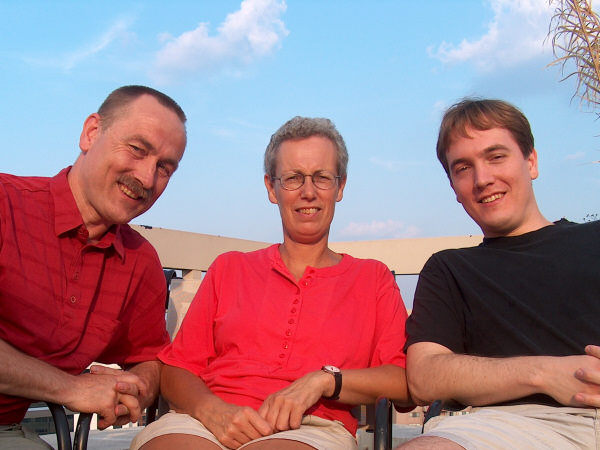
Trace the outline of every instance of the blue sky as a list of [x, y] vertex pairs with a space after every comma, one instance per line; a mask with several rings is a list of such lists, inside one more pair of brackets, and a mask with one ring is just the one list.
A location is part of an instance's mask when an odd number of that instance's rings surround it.
[[579, 222], [588, 214], [600, 213], [600, 164], [584, 164], [600, 159], [600, 122], [574, 98], [575, 80], [562, 81], [557, 67], [545, 68], [553, 59], [550, 44], [544, 42], [551, 14], [546, 0], [365, 1], [261, 0], [102, 2], [1, 0], [0, 5], [0, 57], [2, 62], [0, 98], [1, 172], [50, 176], [77, 159], [80, 127], [111, 90], [125, 84], [147, 84], [167, 93], [179, 102], [188, 115], [188, 148], [180, 167], [160, 201], [133, 223], [270, 242], [282, 240], [278, 208], [268, 202], [262, 179], [262, 155], [272, 132], [294, 115], [330, 117], [346, 140], [350, 155], [349, 176], [344, 198], [338, 205], [330, 239], [335, 241], [476, 234], [481, 233], [456, 201], [434, 153], [440, 117], [444, 108], [469, 95], [507, 99], [520, 107], [531, 121], [540, 161], [540, 176], [534, 184], [541, 210], [551, 221], [563, 217]]

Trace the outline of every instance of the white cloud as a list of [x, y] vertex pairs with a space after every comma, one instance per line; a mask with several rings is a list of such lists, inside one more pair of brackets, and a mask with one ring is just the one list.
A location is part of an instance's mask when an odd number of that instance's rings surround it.
[[159, 82], [165, 82], [182, 75], [187, 76], [197, 73], [213, 73], [226, 68], [234, 68], [247, 65], [258, 59], [267, 56], [280, 47], [282, 39], [289, 33], [280, 17], [287, 10], [284, 0], [244, 0], [238, 11], [228, 14], [224, 22], [218, 28], [215, 36], [209, 35], [209, 23], [200, 23], [196, 29], [184, 33], [177, 37], [162, 34], [159, 38], [165, 42], [164, 47], [157, 52], [155, 69], [151, 75]]
[[565, 158], [565, 160], [578, 160], [584, 158], [586, 153], [582, 151], [577, 152], [572, 154], [568, 154]]
[[546, 46], [550, 55], [550, 44], [545, 42], [552, 13], [547, 0], [490, 0], [490, 5], [494, 13], [494, 17], [488, 27], [488, 33], [475, 40], [469, 40], [465, 39], [457, 45], [452, 43], [442, 42], [436, 50], [430, 49], [430, 54], [446, 64], [468, 63], [473, 64], [479, 72], [491, 72], [498, 68], [508, 68], [538, 57], [542, 54], [542, 49]]
[[38, 57], [28, 57], [22, 58], [27, 62], [34, 65], [58, 68], [68, 72], [84, 61], [89, 59], [111, 46], [115, 41], [120, 42], [126, 42], [134, 38], [135, 34], [128, 30], [133, 21], [131, 18], [120, 18], [109, 29], [92, 42], [87, 45], [72, 52], [61, 56], [55, 56], [36, 58]]
[[390, 220], [386, 221], [352, 222], [346, 226], [337, 233], [338, 237], [344, 239], [365, 239], [369, 238], [374, 239], [391, 238], [396, 239], [417, 237], [420, 233], [420, 229], [414, 226], [405, 226], [404, 223]]

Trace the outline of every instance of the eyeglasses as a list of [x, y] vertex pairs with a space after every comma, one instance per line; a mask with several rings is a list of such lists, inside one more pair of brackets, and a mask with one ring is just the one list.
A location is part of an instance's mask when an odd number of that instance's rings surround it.
[[299, 189], [304, 185], [306, 177], [311, 177], [313, 185], [322, 190], [327, 190], [332, 188], [336, 183], [337, 179], [342, 177], [327, 171], [318, 171], [311, 175], [307, 175], [296, 172], [290, 172], [282, 174], [281, 177], [272, 177], [272, 180], [279, 180], [280, 184], [283, 189], [291, 191]]

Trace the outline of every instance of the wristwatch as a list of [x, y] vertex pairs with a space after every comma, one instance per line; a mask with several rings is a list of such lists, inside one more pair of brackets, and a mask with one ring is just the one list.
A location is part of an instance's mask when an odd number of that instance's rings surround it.
[[341, 370], [337, 367], [330, 365], [325, 365], [320, 369], [323, 371], [333, 375], [335, 379], [335, 386], [333, 394], [329, 397], [323, 396], [323, 398], [330, 400], [339, 400], [339, 395], [341, 391], [342, 385], [342, 375]]

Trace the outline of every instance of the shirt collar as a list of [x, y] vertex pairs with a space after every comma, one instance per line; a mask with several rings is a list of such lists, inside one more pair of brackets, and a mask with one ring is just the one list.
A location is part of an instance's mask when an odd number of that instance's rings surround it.
[[[50, 180], [50, 192], [54, 202], [55, 220], [55, 233], [57, 237], [73, 230], [82, 229], [87, 235], [87, 231], [68, 182], [67, 176], [72, 166], [69, 166], [61, 171]], [[122, 259], [124, 254], [121, 230], [121, 225], [116, 224], [111, 227], [94, 246], [101, 248], [108, 248], [112, 246]]]
[[[315, 271], [315, 276], [324, 278], [337, 276], [348, 270], [348, 269], [352, 264], [353, 257], [344, 253], [342, 255], [342, 259], [337, 265], [320, 268], [313, 268]], [[282, 259], [279, 250], [279, 246], [282, 244], [273, 244], [267, 250], [267, 256], [274, 268], [278, 271], [293, 279], [288, 269], [285, 265]]]

